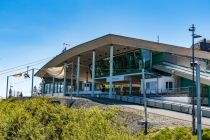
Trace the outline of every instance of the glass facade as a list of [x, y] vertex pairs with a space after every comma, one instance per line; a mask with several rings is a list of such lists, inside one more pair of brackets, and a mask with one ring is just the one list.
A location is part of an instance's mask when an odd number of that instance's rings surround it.
[[[53, 92], [53, 83], [46, 83], [44, 89], [44, 93], [47, 94], [52, 94]], [[55, 82], [55, 88], [54, 86], [55, 90], [54, 88], [55, 92], [56, 93], [62, 93], [63, 91], [63, 82]]]
[[[136, 50], [120, 54], [113, 57], [113, 75], [118, 75], [134, 73], [140, 72], [143, 65], [143, 60], [145, 61], [145, 67], [146, 69], [151, 68], [151, 51], [141, 49], [139, 50], [140, 49]], [[109, 58], [105, 58], [96, 62], [96, 70], [95, 68], [96, 73], [95, 77], [105, 77], [109, 76]], [[144, 59], [142, 59], [143, 57]]]

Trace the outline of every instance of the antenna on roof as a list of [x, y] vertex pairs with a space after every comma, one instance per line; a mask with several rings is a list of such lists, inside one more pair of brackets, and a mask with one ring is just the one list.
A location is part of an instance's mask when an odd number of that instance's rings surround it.
[[157, 42], [159, 45], [159, 34], [157, 37]]

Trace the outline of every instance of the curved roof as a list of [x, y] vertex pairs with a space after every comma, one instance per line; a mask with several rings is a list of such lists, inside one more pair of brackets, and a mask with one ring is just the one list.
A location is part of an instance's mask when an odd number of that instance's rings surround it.
[[[192, 53], [192, 52], [191, 48], [187, 48], [178, 46], [160, 43], [139, 39], [128, 37], [110, 34], [103, 36], [93, 40], [87, 42], [76, 46], [70, 49], [65, 52], [58, 55], [51, 60], [42, 67], [42, 69], [43, 69], [51, 67], [55, 67], [61, 65], [65, 62], [72, 58], [85, 53], [89, 51], [96, 50], [96, 51], [101, 48], [106, 48], [107, 50], [110, 45], [121, 47], [140, 48], [142, 48], [159, 52], [164, 52], [171, 53], [183, 56], [191, 57]], [[210, 60], [210, 56], [208, 52], [201, 51], [197, 50], [195, 50], [195, 56], [199, 58], [206, 59]], [[46, 73], [44, 71], [40, 70], [36, 73], [36, 77], [37, 76], [43, 77]], [[91, 58], [91, 52], [89, 55], [90, 55]]]

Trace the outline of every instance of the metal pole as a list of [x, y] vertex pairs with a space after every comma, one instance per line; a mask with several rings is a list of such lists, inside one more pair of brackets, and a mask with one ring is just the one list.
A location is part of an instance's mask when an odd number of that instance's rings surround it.
[[33, 95], [34, 89], [34, 69], [32, 69], [32, 77], [31, 90], [31, 97]]
[[95, 51], [93, 51], [93, 52], [92, 56], [93, 54], [92, 59], [92, 96], [94, 96], [95, 86]]
[[64, 63], [64, 82], [63, 91], [65, 97], [66, 95], [66, 69], [67, 65], [68, 64]]
[[202, 117], [201, 114], [201, 100], [200, 95], [201, 97], [200, 92], [200, 65], [198, 62], [196, 65], [196, 85], [197, 101], [197, 138], [198, 140], [202, 140], [202, 133], [201, 129], [202, 131], [201, 117]]
[[113, 68], [113, 45], [111, 45], [110, 48], [110, 75], [109, 88], [109, 98], [112, 98], [112, 85], [113, 81], [112, 83]]
[[145, 88], [145, 77], [144, 68], [142, 68], [142, 82], [143, 86], [142, 84], [142, 89], [144, 97], [144, 108], [145, 122], [145, 129], [144, 133], [147, 134], [147, 102]]
[[130, 97], [132, 94], [132, 78], [130, 79], [130, 83], [129, 88], [130, 86], [129, 93]]
[[52, 96], [54, 96], [55, 90], [55, 78], [53, 76], [53, 87]]
[[42, 91], [41, 92], [43, 93], [41, 93], [43, 97], [45, 90], [45, 83], [43, 78], [42, 80]]
[[6, 100], [8, 96], [8, 88], [9, 80], [9, 76], [7, 76], [7, 80], [6, 91]]
[[77, 78], [76, 85], [77, 83], [76, 89], [77, 87], [76, 91], [76, 95], [79, 96], [79, 89], [80, 75], [80, 56], [78, 56], [77, 61]]
[[74, 67], [72, 62], [71, 67], [71, 98], [72, 100], [73, 88], [73, 67]]
[[194, 95], [195, 91], [194, 93], [195, 89], [195, 85], [194, 72], [194, 65], [195, 61], [194, 52], [194, 36], [195, 28], [193, 23], [192, 26], [192, 64], [193, 62], [192, 69], [192, 133], [195, 134], [196, 134], [195, 125], [195, 104]]

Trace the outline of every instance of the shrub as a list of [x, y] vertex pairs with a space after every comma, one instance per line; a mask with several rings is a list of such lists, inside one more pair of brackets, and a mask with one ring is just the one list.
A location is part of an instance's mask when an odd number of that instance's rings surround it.
[[47, 98], [39, 98], [23, 101], [16, 101], [12, 99], [0, 102], [0, 139], [56, 139], [62, 139], [66, 140], [73, 139], [87, 140], [98, 139], [102, 140], [109, 139], [117, 140], [118, 139], [132, 139], [132, 136], [129, 135], [121, 124], [117, 122], [115, 118], [117, 114], [117, 110], [111, 108], [106, 110], [95, 107], [88, 109], [84, 109], [82, 108], [78, 109], [68, 108], [64, 106], [60, 105], [56, 105], [49, 102]]

